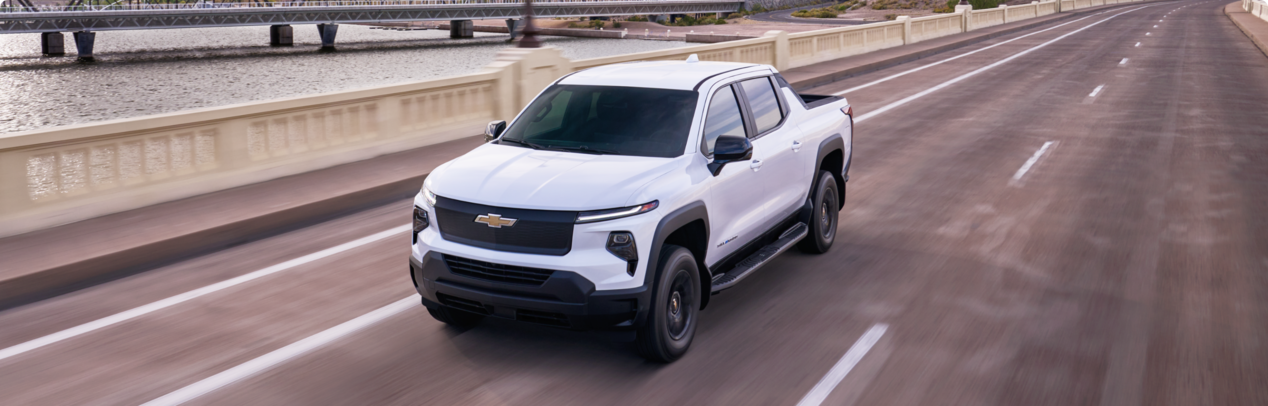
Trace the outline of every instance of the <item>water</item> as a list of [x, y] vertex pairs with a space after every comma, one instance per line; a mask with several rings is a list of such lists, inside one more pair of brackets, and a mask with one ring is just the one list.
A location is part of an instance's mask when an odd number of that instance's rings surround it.
[[[340, 25], [334, 53], [319, 52], [320, 40], [314, 25], [294, 25], [294, 47], [268, 47], [268, 26], [132, 31], [100, 31], [96, 35], [95, 62], [90, 64], [75, 62], [73, 38], [66, 33], [67, 57], [41, 58], [39, 34], [0, 35], [0, 134], [81, 123], [392, 84], [471, 73], [493, 61], [496, 52], [509, 46], [506, 34], [475, 33], [476, 39], [449, 40], [447, 30], [407, 31], [374, 30], [366, 26]], [[581, 59], [686, 46], [681, 42], [551, 37], [542, 37], [546, 45], [562, 48], [565, 58]]]

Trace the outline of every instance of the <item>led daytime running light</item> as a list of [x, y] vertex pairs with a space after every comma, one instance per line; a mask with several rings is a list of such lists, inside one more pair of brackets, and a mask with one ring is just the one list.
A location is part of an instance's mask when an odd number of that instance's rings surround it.
[[623, 208], [584, 212], [579, 213], [576, 224], [596, 222], [609, 220], [631, 216], [651, 211], [658, 207], [658, 200], [645, 204]]

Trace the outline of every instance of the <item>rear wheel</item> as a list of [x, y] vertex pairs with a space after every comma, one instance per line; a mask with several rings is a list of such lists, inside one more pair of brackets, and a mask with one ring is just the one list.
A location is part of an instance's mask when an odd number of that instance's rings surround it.
[[695, 333], [700, 303], [701, 284], [695, 259], [691, 252], [685, 248], [673, 245], [666, 245], [662, 248], [658, 277], [654, 283], [654, 289], [652, 301], [646, 321], [638, 330], [636, 344], [641, 355], [652, 361], [667, 363], [680, 358], [689, 348]]
[[449, 325], [459, 328], [469, 328], [478, 324], [485, 316], [444, 307], [433, 308], [428, 307], [428, 312], [437, 320]]
[[809, 234], [797, 245], [800, 250], [807, 253], [817, 254], [826, 253], [834, 242], [840, 207], [837, 189], [837, 183], [831, 173], [827, 171], [820, 171], [816, 184], [812, 201], [813, 205], [809, 227]]

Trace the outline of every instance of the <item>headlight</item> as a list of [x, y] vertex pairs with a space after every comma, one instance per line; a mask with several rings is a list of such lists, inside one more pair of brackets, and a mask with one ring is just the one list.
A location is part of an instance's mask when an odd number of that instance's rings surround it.
[[417, 206], [414, 206], [413, 211], [413, 232], [412, 243], [417, 245], [418, 234], [429, 226], [429, 217], [427, 211]]
[[634, 275], [637, 264], [638, 257], [637, 248], [632, 233], [624, 231], [618, 232], [611, 232], [607, 240], [606, 249], [615, 256], [627, 261], [627, 272], [630, 276]]
[[436, 194], [431, 191], [426, 187], [422, 187], [422, 193], [425, 199], [430, 206], [434, 207], [437, 202], [437, 198]]
[[620, 208], [594, 211], [580, 212], [575, 223], [581, 224], [609, 220], [631, 216], [648, 212], [653, 210], [658, 207], [658, 201], [653, 201], [642, 205]]

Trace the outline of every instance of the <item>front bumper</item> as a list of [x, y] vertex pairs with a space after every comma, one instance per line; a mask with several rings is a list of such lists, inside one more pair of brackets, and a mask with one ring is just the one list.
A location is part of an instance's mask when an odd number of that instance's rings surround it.
[[493, 282], [469, 277], [452, 272], [441, 253], [431, 251], [423, 254], [421, 261], [411, 255], [410, 261], [411, 275], [424, 305], [430, 308], [445, 307], [489, 316], [572, 329], [625, 329], [641, 325], [649, 303], [650, 293], [646, 287], [597, 291], [594, 284], [575, 272], [556, 270], [540, 287]]

